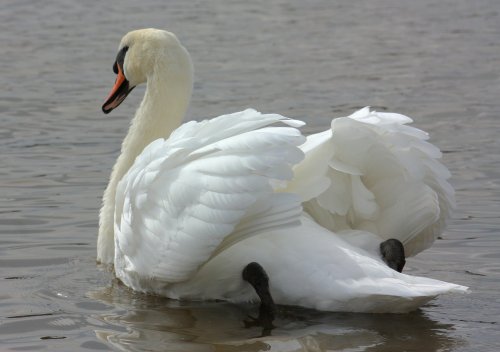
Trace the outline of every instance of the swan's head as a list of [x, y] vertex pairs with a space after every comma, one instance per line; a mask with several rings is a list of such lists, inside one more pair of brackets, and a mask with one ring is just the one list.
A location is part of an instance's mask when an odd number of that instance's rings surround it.
[[140, 84], [145, 82], [156, 74], [160, 75], [166, 72], [159, 72], [160, 70], [181, 73], [185, 72], [189, 77], [191, 74], [191, 62], [188, 53], [180, 43], [174, 34], [163, 30], [149, 28], [131, 31], [124, 36], [120, 43], [117, 56], [113, 66], [113, 70], [117, 75], [115, 83], [105, 102], [102, 107], [103, 112], [107, 114], [122, 103], [133, 88]]

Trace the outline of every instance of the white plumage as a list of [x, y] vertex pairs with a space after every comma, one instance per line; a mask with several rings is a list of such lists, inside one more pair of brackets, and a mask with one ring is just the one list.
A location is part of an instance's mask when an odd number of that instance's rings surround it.
[[[412, 256], [429, 247], [443, 230], [454, 204], [454, 191], [447, 181], [450, 176], [449, 172], [438, 160], [441, 156], [439, 149], [427, 142], [428, 134], [406, 124], [412, 122], [411, 118], [398, 114], [377, 112], [364, 108], [348, 117], [333, 119], [331, 130], [309, 136], [306, 143], [301, 147], [306, 154], [306, 160], [295, 167], [296, 177], [289, 187], [289, 191], [301, 194], [305, 209], [318, 223], [334, 232], [346, 229], [361, 229], [378, 235], [381, 239], [396, 238], [404, 243], [407, 256]], [[322, 165], [322, 170], [318, 173], [312, 165]], [[316, 183], [316, 189], [309, 186]]]
[[115, 230], [115, 270], [125, 283], [135, 288], [132, 278], [148, 277], [167, 283], [181, 282], [189, 279], [203, 263], [207, 261], [224, 241], [226, 245], [236, 239], [241, 240], [275, 226], [286, 226], [297, 221], [297, 216], [300, 212], [300, 198], [291, 194], [275, 193], [269, 180], [288, 181], [294, 176], [291, 167], [303, 158], [303, 153], [296, 147], [306, 141], [297, 129], [289, 127], [264, 128], [264, 126], [277, 122], [294, 125], [303, 124], [277, 115], [262, 115], [253, 109], [197, 123], [193, 122], [185, 124], [166, 140], [158, 139], [147, 146], [118, 185], [116, 192]]
[[98, 260], [114, 264], [116, 276], [133, 289], [181, 299], [223, 299], [237, 302], [256, 299], [254, 289], [241, 278], [242, 269], [250, 262], [259, 262], [269, 274], [271, 291], [276, 303], [298, 305], [325, 310], [376, 312], [402, 312], [414, 309], [439, 294], [452, 291], [463, 292], [465, 287], [431, 279], [409, 276], [390, 269], [380, 257], [379, 243], [389, 238], [396, 238], [403, 242], [408, 255], [413, 255], [430, 246], [442, 229], [453, 204], [453, 191], [447, 181], [450, 172], [437, 160], [441, 155], [438, 149], [427, 142], [426, 132], [405, 125], [412, 120], [403, 115], [375, 112], [365, 108], [348, 117], [334, 119], [330, 130], [304, 138], [298, 129], [304, 123], [273, 114], [263, 114], [251, 109], [199, 122], [189, 122], [175, 129], [183, 118], [191, 90], [192, 71], [189, 56], [172, 33], [149, 29], [131, 32], [123, 38], [120, 48], [128, 50], [121, 67], [123, 79], [118, 81], [103, 109], [108, 112], [123, 100], [119, 84], [135, 85], [147, 81], [147, 91], [124, 143], [103, 200], [98, 243]]

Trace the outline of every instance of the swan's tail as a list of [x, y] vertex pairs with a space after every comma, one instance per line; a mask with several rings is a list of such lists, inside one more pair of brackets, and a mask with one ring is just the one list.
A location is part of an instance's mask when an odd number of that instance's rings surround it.
[[[378, 279], [375, 287], [369, 282], [358, 281], [359, 291], [354, 297], [345, 301], [337, 310], [355, 312], [386, 313], [406, 313], [415, 310], [440, 295], [454, 293], [466, 293], [470, 291], [467, 287], [438, 280], [428, 278], [404, 275], [404, 281], [402, 277], [396, 278]], [[316, 308], [322, 310], [331, 310], [329, 306], [333, 303], [331, 301], [323, 306], [317, 306]], [[335, 301], [333, 305], [338, 305]]]

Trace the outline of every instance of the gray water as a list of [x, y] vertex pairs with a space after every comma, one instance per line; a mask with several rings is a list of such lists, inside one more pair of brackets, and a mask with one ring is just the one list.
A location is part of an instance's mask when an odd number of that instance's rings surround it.
[[[0, 281], [0, 351], [74, 351], [95, 350], [162, 351], [497, 351], [500, 346], [500, 261], [500, 158], [498, 117], [500, 109], [500, 4], [499, 0], [339, 1], [317, 0], [242, 1], [98, 1], [54, 0], [40, 1], [4, 0], [0, 5]], [[366, 105], [412, 115], [416, 126], [431, 132], [431, 141], [444, 150], [444, 162], [452, 171], [458, 206], [449, 227], [432, 248], [409, 260], [407, 272], [471, 286], [470, 295], [442, 296], [413, 313], [402, 315], [327, 313], [282, 306], [270, 337], [260, 338], [259, 328], [245, 328], [243, 322], [257, 307], [217, 303], [183, 303], [131, 292], [95, 263], [97, 220], [101, 196], [129, 122], [144, 90], [138, 89], [107, 118], [99, 109], [115, 78], [111, 68], [121, 36], [133, 28], [156, 27], [175, 31], [191, 53], [196, 69], [196, 84], [188, 119], [202, 119], [250, 107], [307, 120], [306, 133], [327, 129], [330, 119]]]

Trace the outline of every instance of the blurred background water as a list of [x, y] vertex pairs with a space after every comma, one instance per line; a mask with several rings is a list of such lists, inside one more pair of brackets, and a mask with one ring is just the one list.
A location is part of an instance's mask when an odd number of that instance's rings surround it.
[[[146, 0], [142, 1], [4, 0], [0, 9], [0, 240], [0, 349], [11, 351], [73, 351], [98, 350], [153, 351], [497, 351], [500, 346], [500, 260], [500, 150], [498, 113], [500, 109], [500, 1], [432, 0], [411, 1], [377, 0], [352, 2], [323, 0], [227, 1]], [[316, 312], [292, 307], [281, 308], [271, 337], [261, 338], [258, 328], [244, 328], [243, 319], [257, 307], [216, 303], [190, 304], [136, 294], [116, 282], [108, 272], [96, 266], [95, 257], [98, 212], [101, 196], [128, 125], [144, 89], [137, 88], [122, 106], [106, 118], [99, 109], [115, 78], [111, 70], [120, 38], [130, 29], [156, 27], [174, 31], [192, 54], [196, 72], [196, 83], [188, 119], [202, 119], [250, 107], [308, 121], [307, 133], [326, 129], [332, 117], [345, 116], [363, 105], [413, 116], [416, 126], [431, 132], [431, 141], [444, 150], [444, 162], [452, 172], [458, 207], [448, 229], [432, 248], [409, 260], [407, 272], [471, 286], [471, 295], [440, 297], [418, 311], [407, 315], [378, 315]]]

